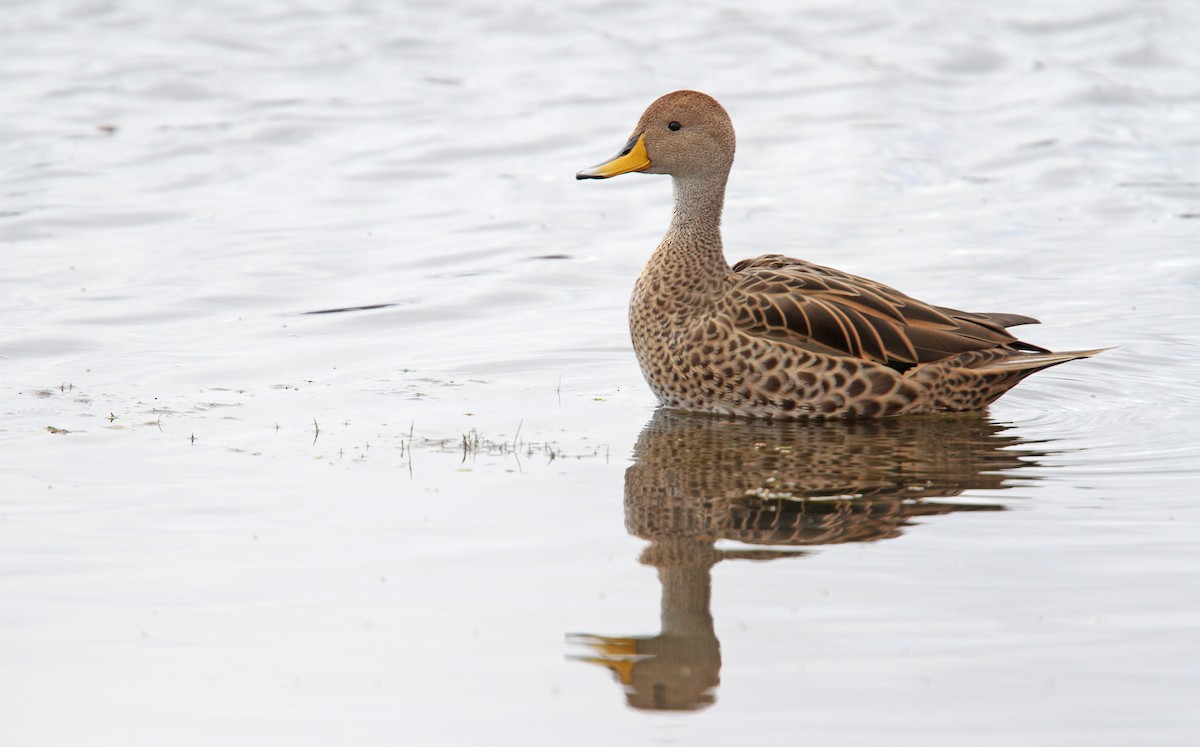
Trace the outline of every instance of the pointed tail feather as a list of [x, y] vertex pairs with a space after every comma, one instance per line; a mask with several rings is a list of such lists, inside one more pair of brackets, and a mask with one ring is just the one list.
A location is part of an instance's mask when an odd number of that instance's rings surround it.
[[985, 318], [994, 323], [1006, 328], [1016, 326], [1032, 324], [1041, 324], [1038, 319], [1023, 315], [1009, 313], [987, 312], [977, 312], [974, 314]]
[[984, 372], [1005, 372], [1038, 370], [1070, 361], [1093, 356], [1111, 349], [1110, 347], [1079, 351], [1045, 352], [1016, 355], [1011, 357], [985, 364], [974, 370]]

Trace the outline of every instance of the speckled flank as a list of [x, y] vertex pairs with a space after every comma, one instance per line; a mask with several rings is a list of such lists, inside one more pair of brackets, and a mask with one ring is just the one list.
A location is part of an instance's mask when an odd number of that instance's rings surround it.
[[1037, 321], [1017, 314], [972, 313], [930, 305], [877, 282], [781, 255], [768, 255], [728, 266], [723, 253], [719, 226], [725, 187], [735, 148], [734, 130], [722, 106], [702, 93], [682, 91], [659, 98], [642, 116], [629, 142], [644, 142], [649, 164], [615, 161], [580, 174], [580, 178], [602, 178], [633, 170], [672, 175], [675, 186], [675, 207], [670, 228], [635, 284], [630, 304], [630, 325], [634, 349], [648, 384], [665, 406], [684, 410], [769, 418], [826, 417], [868, 418], [939, 411], [969, 411], [984, 408], [1030, 373], [1100, 351], [1052, 352], [1018, 340], [1005, 328]]
[[637, 281], [630, 304], [630, 326], [634, 348], [646, 380], [661, 402], [671, 408], [724, 414], [772, 417], [838, 416], [876, 417], [928, 410], [922, 388], [887, 367], [847, 356], [816, 352], [800, 345], [786, 344], [739, 327], [727, 301], [730, 286], [737, 284], [737, 275], [729, 272], [709, 299], [700, 299], [695, 291], [679, 293], [695, 276], [690, 258], [698, 255], [676, 244], [665, 251], [660, 247]]

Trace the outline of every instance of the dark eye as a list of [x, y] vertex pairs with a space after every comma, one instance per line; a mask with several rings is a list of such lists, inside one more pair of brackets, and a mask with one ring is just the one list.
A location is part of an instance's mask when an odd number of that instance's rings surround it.
[[677, 131], [681, 129], [682, 125], [677, 121], [673, 121], [668, 124], [668, 129], [672, 131]]

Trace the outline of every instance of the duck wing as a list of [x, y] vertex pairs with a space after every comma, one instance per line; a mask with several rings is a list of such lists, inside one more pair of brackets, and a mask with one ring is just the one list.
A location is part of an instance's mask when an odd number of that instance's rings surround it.
[[1046, 352], [1041, 348], [1018, 341], [1005, 327], [1037, 322], [1033, 318], [1013, 314], [964, 312], [921, 302], [886, 285], [840, 271], [780, 255], [767, 255], [735, 263], [725, 296], [719, 303], [721, 312], [743, 333], [824, 353], [851, 356], [890, 366], [901, 372], [916, 365], [941, 360], [964, 352], [1001, 348], [1017, 351]]

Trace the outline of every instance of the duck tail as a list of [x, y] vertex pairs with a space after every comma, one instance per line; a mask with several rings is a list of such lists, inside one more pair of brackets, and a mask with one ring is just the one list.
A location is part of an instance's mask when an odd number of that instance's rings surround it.
[[997, 373], [1023, 371], [1030, 373], [1073, 360], [1091, 357], [1111, 349], [1110, 347], [1077, 351], [1052, 352], [1048, 351], [1043, 352], [1023, 353], [989, 362], [974, 370], [981, 372], [993, 372]]

